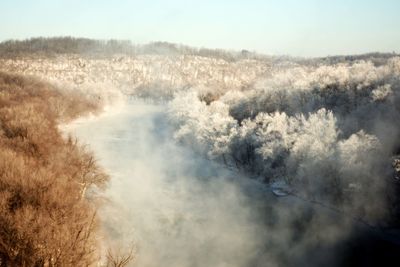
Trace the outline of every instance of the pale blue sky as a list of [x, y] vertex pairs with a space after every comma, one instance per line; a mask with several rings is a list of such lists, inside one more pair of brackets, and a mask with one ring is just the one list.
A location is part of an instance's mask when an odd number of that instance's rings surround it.
[[91, 0], [0, 0], [0, 40], [26, 38], [40, 36], [73, 36], [106, 39], [110, 38], [131, 40], [135, 43], [144, 43], [152, 41], [166, 41], [202, 47], [234, 49], [247, 49], [270, 54], [287, 54], [297, 56], [315, 56], [362, 53], [374, 51], [389, 52], [400, 52], [400, 0], [219, 0], [169, 0], [130, 0]]

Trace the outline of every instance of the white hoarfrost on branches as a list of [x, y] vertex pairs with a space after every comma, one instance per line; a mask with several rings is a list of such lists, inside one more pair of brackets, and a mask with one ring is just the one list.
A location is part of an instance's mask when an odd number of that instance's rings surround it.
[[[181, 93], [177, 95], [170, 105], [170, 112], [178, 127], [175, 138], [184, 142], [195, 144], [195, 147], [206, 152], [211, 158], [220, 157], [224, 158], [225, 154], [229, 153], [229, 145], [232, 139], [237, 133], [237, 124], [236, 120], [229, 116], [229, 110], [227, 105], [220, 101], [215, 101], [208, 105], [199, 99], [196, 91], [190, 91], [189, 92]], [[186, 108], [190, 106], [190, 111]]]
[[363, 130], [350, 136], [348, 139], [340, 141], [338, 144], [338, 149], [340, 160], [341, 171], [344, 176], [346, 180], [352, 180], [356, 179], [361, 181], [372, 174], [368, 168], [365, 168], [366, 165], [370, 165], [374, 160], [374, 157], [381, 155], [381, 145], [379, 141], [375, 136], [367, 134]]
[[[368, 195], [379, 195], [391, 173], [386, 164], [398, 152], [400, 136], [400, 58], [391, 55], [378, 60], [364, 55], [363, 60], [333, 58], [309, 60], [280, 60], [276, 58], [228, 60], [192, 55], [116, 55], [106, 58], [93, 58], [67, 54], [40, 59], [34, 58], [0, 59], [0, 69], [41, 77], [61, 84], [68, 88], [85, 90], [105, 104], [112, 103], [126, 95], [169, 101], [169, 118], [176, 131], [175, 136], [176, 140], [190, 145], [200, 153], [227, 165], [249, 172], [269, 182], [282, 182], [309, 196], [329, 199], [335, 203], [356, 202], [353, 198], [362, 199]], [[374, 208], [354, 204], [362, 214], [372, 214]]]
[[385, 85], [377, 87], [376, 89], [372, 90], [371, 94], [373, 101], [384, 101], [389, 98], [392, 94], [393, 93], [390, 84], [385, 84]]
[[282, 183], [292, 187], [295, 191], [315, 199], [321, 199], [339, 205], [348, 205], [361, 215], [371, 218], [375, 214], [382, 214], [377, 205], [367, 206], [363, 204], [369, 195], [381, 195], [390, 172], [387, 168], [391, 153], [399, 146], [400, 122], [400, 58], [391, 58], [385, 64], [375, 65], [367, 60], [329, 65], [308, 66], [294, 65], [288, 68], [272, 70], [268, 78], [260, 79], [250, 88], [218, 90], [206, 101], [202, 101], [204, 93], [213, 94], [213, 88], [193, 89], [182, 93], [178, 93], [170, 105], [170, 117], [177, 127], [176, 138], [194, 146], [201, 153], [208, 157], [217, 159], [221, 162], [255, 174], [273, 184]]

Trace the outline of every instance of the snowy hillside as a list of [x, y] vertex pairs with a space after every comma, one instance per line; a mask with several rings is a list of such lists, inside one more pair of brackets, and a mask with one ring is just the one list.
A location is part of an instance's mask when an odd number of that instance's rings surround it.
[[228, 62], [224, 60], [197, 56], [178, 56], [144, 55], [134, 57], [122, 55], [104, 59], [93, 59], [72, 55], [60, 55], [54, 58], [32, 58], [0, 59], [0, 69], [21, 74], [38, 76], [47, 80], [73, 87], [80, 86], [88, 87], [99, 86], [112, 86], [120, 89], [127, 93], [136, 93], [145, 88], [161, 87], [169, 90], [166, 95], [170, 94], [171, 90], [191, 86], [201, 86], [218, 89], [239, 89], [251, 86], [257, 79], [267, 74], [272, 66], [264, 62], [255, 60], [242, 60], [235, 62]]

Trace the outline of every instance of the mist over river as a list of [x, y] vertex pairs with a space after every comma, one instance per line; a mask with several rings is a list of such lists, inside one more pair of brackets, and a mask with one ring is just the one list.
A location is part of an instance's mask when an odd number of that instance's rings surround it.
[[188, 149], [174, 143], [172, 131], [168, 126], [164, 105], [151, 104], [141, 101], [132, 101], [118, 111], [92, 119], [74, 123], [68, 127], [81, 142], [87, 144], [95, 153], [100, 163], [111, 176], [111, 182], [105, 194], [111, 203], [100, 211], [106, 230], [111, 238], [128, 245], [133, 242], [138, 250], [136, 266], [244, 266], [259, 258], [264, 232], [257, 218], [256, 203], [265, 198], [265, 194], [269, 194], [263, 185], [253, 180], [247, 179], [193, 153]]
[[169, 124], [166, 104], [156, 104], [140, 100], [132, 100], [118, 109], [94, 118], [79, 120], [68, 125], [66, 131], [76, 136], [81, 143], [86, 144], [95, 154], [99, 162], [111, 176], [111, 182], [103, 194], [107, 200], [99, 212], [105, 233], [110, 243], [125, 247], [134, 244], [136, 251], [136, 259], [132, 266], [149, 266], [178, 267], [197, 266], [201, 267], [238, 266], [319, 266], [323, 263], [328, 266], [339, 266], [342, 259], [338, 255], [351, 248], [351, 244], [343, 245], [353, 229], [354, 224], [353, 220], [321, 206], [308, 203], [292, 196], [278, 197], [272, 193], [270, 187], [235, 170], [230, 170], [193, 152], [190, 148], [179, 144], [173, 139], [173, 130]]

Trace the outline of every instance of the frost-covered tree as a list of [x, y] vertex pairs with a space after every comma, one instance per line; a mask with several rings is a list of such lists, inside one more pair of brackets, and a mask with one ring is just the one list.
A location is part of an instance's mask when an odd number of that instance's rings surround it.
[[237, 122], [229, 114], [228, 106], [222, 102], [216, 101], [208, 105], [199, 99], [197, 92], [193, 91], [186, 93], [179, 94], [172, 102], [170, 106], [170, 113], [179, 127], [174, 137], [184, 142], [188, 142], [196, 144], [196, 148], [200, 151], [202, 151], [212, 158], [217, 158], [221, 157], [226, 164], [226, 155], [230, 153], [229, 148], [231, 141], [237, 133]]
[[297, 117], [296, 127], [293, 131], [293, 137], [291, 138], [292, 146], [290, 149], [290, 156], [288, 162], [288, 167], [291, 171], [292, 178], [288, 178], [298, 180], [308, 185], [320, 187], [319, 183], [324, 184], [331, 171], [331, 161], [334, 156], [338, 133], [336, 125], [336, 119], [332, 112], [322, 109], [314, 113], [310, 114], [307, 116], [301, 115]]
[[[379, 199], [376, 206], [383, 207], [385, 202], [381, 196], [386, 187], [389, 172], [384, 162], [389, 162], [389, 156], [398, 152], [400, 134], [400, 58], [392, 58], [379, 65], [374, 64], [370, 61], [352, 61], [326, 65], [310, 65], [288, 64], [272, 70], [271, 75], [264, 79], [259, 80], [251, 87], [240, 90], [214, 91], [210, 87], [205, 90], [193, 89], [190, 93], [178, 94], [171, 104], [171, 116], [178, 126], [176, 136], [181, 140], [189, 140], [202, 153], [210, 157], [218, 158], [225, 163], [250, 172], [261, 177], [266, 181], [284, 180], [299, 194], [358, 212], [362, 216], [372, 218], [377, 214], [375, 205], [365, 206], [367, 199], [372, 195], [377, 195]], [[202, 97], [206, 91], [207, 98]]]

